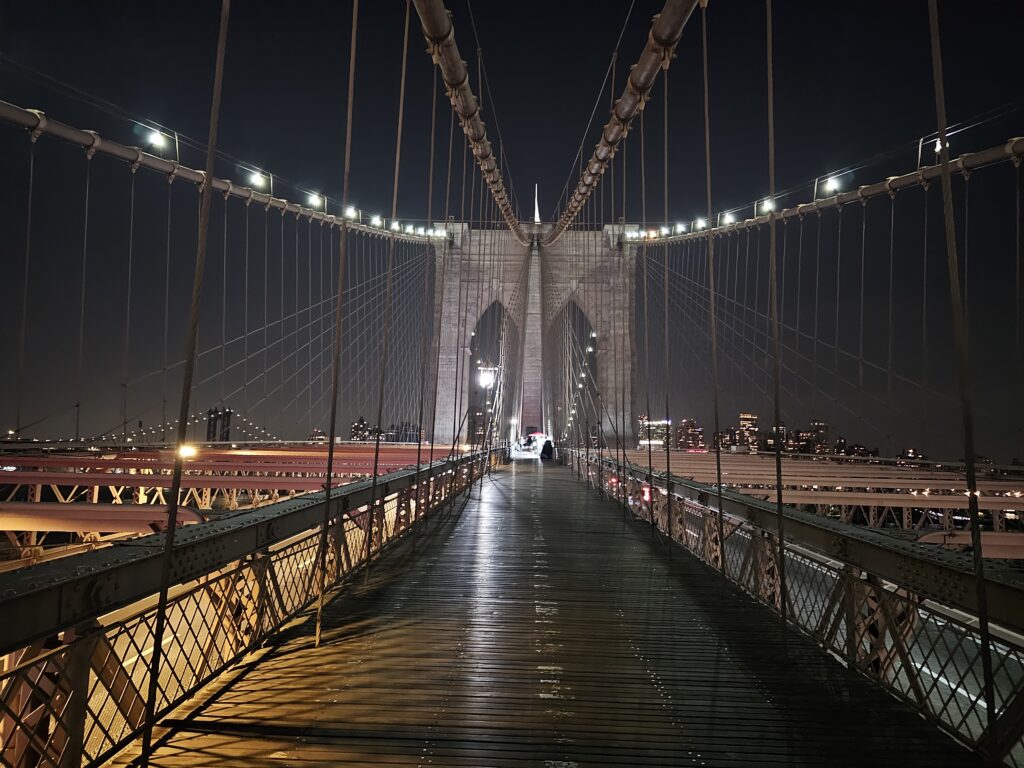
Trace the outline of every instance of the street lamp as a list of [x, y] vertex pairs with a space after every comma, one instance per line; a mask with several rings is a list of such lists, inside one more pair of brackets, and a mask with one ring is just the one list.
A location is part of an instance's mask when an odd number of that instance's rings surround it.
[[315, 193], [309, 193], [307, 200], [309, 206], [313, 208], [319, 209], [323, 204], [323, 198], [319, 194]]
[[830, 177], [825, 181], [825, 186], [826, 192], [830, 193], [834, 193], [840, 190], [840, 185], [839, 180], [835, 177]]
[[492, 366], [480, 367], [478, 375], [478, 381], [481, 387], [488, 390], [494, 386], [496, 379], [497, 368]]
[[167, 137], [159, 131], [150, 131], [147, 137], [148, 144], [154, 148], [161, 149], [165, 147], [167, 143]]
[[352, 220], [358, 218], [358, 212], [356, 208], [352, 206], [347, 206], [344, 212], [345, 218]]
[[762, 201], [760, 206], [762, 212], [770, 212], [775, 209], [775, 205], [774, 201], [770, 199], [765, 199], [767, 200]]
[[706, 220], [702, 218], [698, 218], [696, 222], [696, 228], [702, 230], [706, 228], [707, 224]]

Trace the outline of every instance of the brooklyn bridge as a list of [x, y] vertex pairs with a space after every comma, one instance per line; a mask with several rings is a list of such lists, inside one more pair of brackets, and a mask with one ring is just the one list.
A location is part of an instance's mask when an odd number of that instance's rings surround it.
[[0, 39], [0, 247], [8, 287], [0, 306], [0, 427], [0, 766], [448, 765], [452, 766], [759, 765], [1024, 766], [1024, 422], [1021, 418], [1024, 143], [1015, 58], [1024, 10], [930, 0], [852, 8], [684, 0], [504, 5], [455, 0], [233, 5], [191, 1], [161, 11], [128, 5], [12, 7]]

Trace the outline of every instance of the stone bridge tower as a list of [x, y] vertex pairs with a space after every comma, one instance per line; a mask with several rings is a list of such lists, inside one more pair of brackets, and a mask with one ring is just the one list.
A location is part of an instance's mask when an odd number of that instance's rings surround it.
[[501, 437], [535, 428], [559, 436], [566, 424], [562, 398], [552, 383], [562, 375], [563, 362], [552, 347], [552, 331], [572, 305], [582, 313], [594, 335], [600, 427], [608, 444], [613, 445], [624, 424], [626, 445], [633, 436], [634, 306], [635, 245], [625, 239], [623, 226], [607, 226], [600, 230], [571, 230], [549, 247], [540, 247], [547, 225], [523, 225], [533, 241], [524, 247], [508, 229], [471, 229], [467, 224], [454, 224], [447, 245], [437, 248], [434, 311], [440, 332], [431, 359], [438, 359], [438, 387], [434, 438], [440, 444], [466, 438], [465, 418], [478, 367], [472, 355], [472, 336], [484, 314], [496, 304], [503, 318], [506, 345], [498, 376], [501, 392], [499, 412], [494, 415], [497, 432]]

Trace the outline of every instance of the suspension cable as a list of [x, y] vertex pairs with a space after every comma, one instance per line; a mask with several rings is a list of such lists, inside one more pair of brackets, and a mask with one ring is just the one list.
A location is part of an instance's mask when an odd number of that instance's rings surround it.
[[80, 282], [80, 294], [77, 353], [75, 418], [75, 441], [80, 440], [80, 423], [83, 381], [85, 310], [86, 296], [89, 218], [92, 160], [94, 150], [88, 149], [85, 156], [86, 162], [84, 193], [84, 206]]
[[[669, 262], [670, 248], [664, 248], [663, 321], [663, 362], [664, 398], [666, 429], [665, 457], [666, 461], [665, 475], [667, 492], [666, 500], [667, 514], [668, 551], [671, 559], [673, 534], [672, 507], [673, 484], [671, 471], [672, 423], [670, 418], [669, 395], [669, 383], [671, 379], [671, 358], [669, 354]], [[664, 227], [669, 227], [669, 84], [667, 68], [663, 75], [663, 88], [664, 92], [663, 105], [664, 120], [663, 127], [663, 171]]]
[[186, 440], [192, 381], [195, 367], [200, 305], [204, 276], [210, 213], [213, 189], [215, 154], [219, 124], [230, 0], [222, 0], [205, 168], [205, 182], [202, 187], [198, 239], [189, 319], [185, 340], [185, 367], [181, 392], [173, 477], [170, 492], [162, 565], [161, 582], [154, 629], [148, 693], [146, 702], [140, 763], [144, 767], [148, 765], [152, 750], [152, 733], [155, 723], [159, 676], [173, 556], [174, 543], [184, 460], [181, 449]]
[[[366, 562], [364, 568], [364, 583], [368, 583], [371, 561], [371, 557], [377, 501], [376, 494], [378, 486], [380, 447], [384, 398], [388, 369], [388, 359], [392, 314], [392, 297], [395, 245], [395, 240], [392, 236], [388, 241], [387, 272], [384, 303], [383, 334], [383, 344], [379, 380], [374, 458], [366, 542]], [[405, 88], [406, 83], [411, 0], [406, 0], [402, 60], [393, 182], [391, 216], [393, 221], [397, 214], [397, 201], [403, 128]]]
[[624, 92], [616, 104], [611, 117], [602, 132], [600, 141], [591, 158], [583, 168], [577, 186], [556, 223], [544, 239], [543, 244], [549, 245], [555, 242], [572, 222], [599, 182], [610, 159], [629, 130], [630, 125], [638, 111], [642, 114], [644, 103], [654, 84], [658, 71], [670, 63], [684, 26], [697, 4], [698, 0], [667, 0], [661, 12], [654, 17], [646, 46], [631, 71]]
[[[774, 409], [777, 534], [777, 575], [779, 582], [780, 615], [784, 626], [787, 620], [787, 587], [785, 577], [785, 557], [782, 473], [782, 445], [780, 391], [781, 365], [781, 346], [778, 301], [777, 249], [774, 204], [769, 209], [769, 254], [771, 319], [774, 347], [773, 384], [773, 405]], [[772, 0], [766, 0], [766, 53], [768, 118], [769, 199], [774, 201], [775, 188], [774, 82], [773, 77]]]
[[[321, 578], [316, 620], [315, 645], [319, 646], [322, 628], [322, 616], [327, 576], [327, 548], [328, 530], [332, 516], [331, 509], [333, 486], [333, 466], [337, 425], [337, 411], [340, 370], [342, 324], [348, 234], [347, 217], [342, 220], [339, 238], [339, 257], [334, 322], [332, 361], [332, 379], [327, 461], [325, 480], [325, 500], [319, 547], [319, 567]], [[354, 96], [359, 0], [353, 0], [347, 94], [346, 129], [343, 165], [343, 191], [342, 196], [343, 212], [348, 204], [350, 188], [350, 175], [354, 104]], [[284, 262], [283, 243], [283, 222], [282, 218], [282, 271]], [[283, 320], [284, 307], [282, 295], [281, 311]]]
[[15, 436], [20, 439], [23, 426], [22, 421], [22, 410], [24, 390], [24, 378], [28, 309], [28, 295], [31, 260], [31, 246], [35, 159], [35, 150], [38, 134], [32, 131], [29, 137], [28, 180], [26, 202], [25, 241], [21, 305], [18, 340], [18, 366], [15, 413]]
[[969, 353], [965, 311], [961, 298], [947, 132], [947, 126], [938, 14], [936, 0], [928, 0], [932, 65], [940, 156], [944, 222], [956, 368], [960, 400], [973, 562], [975, 575], [979, 625], [980, 653], [983, 666], [983, 690], [986, 706], [987, 735], [990, 744], [998, 744], [997, 724], [984, 562], [977, 489], [975, 448]]
[[712, 379], [714, 433], [712, 437], [715, 446], [716, 468], [717, 528], [719, 544], [720, 569], [726, 573], [725, 545], [722, 488], [719, 389], [714, 267], [714, 236], [711, 225], [712, 209], [712, 197], [709, 78], [707, 20], [706, 16], [707, 0], [701, 0], [702, 68], [704, 93], [705, 175], [706, 199], [706, 212], [708, 227], [706, 237], [708, 284], [708, 310]]
[[135, 186], [137, 166], [131, 165], [130, 170], [128, 245], [126, 275], [125, 311], [124, 320], [124, 338], [122, 350], [122, 380], [121, 384], [122, 404], [122, 432], [121, 441], [123, 445], [127, 442], [127, 410], [129, 354], [131, 323], [131, 307], [132, 295], [134, 223], [136, 198], [135, 193]]

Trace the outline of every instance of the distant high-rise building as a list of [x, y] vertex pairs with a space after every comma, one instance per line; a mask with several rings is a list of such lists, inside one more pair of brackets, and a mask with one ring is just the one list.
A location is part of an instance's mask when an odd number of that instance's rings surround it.
[[759, 444], [759, 439], [758, 424], [759, 418], [756, 414], [741, 412], [739, 415], [739, 427], [737, 431], [737, 444], [747, 446], [753, 452], [757, 451]]
[[355, 441], [367, 441], [371, 439], [371, 431], [364, 417], [360, 417], [357, 421], [352, 423], [350, 433], [350, 440]]
[[813, 447], [812, 452], [817, 453], [828, 453], [829, 449], [829, 425], [825, 422], [818, 420], [812, 420], [810, 424], [810, 430], [813, 434]]
[[671, 430], [671, 420], [651, 420], [644, 416], [640, 416], [639, 421], [640, 428], [639, 432], [638, 449], [648, 448], [648, 446], [664, 448], [668, 443]]
[[786, 450], [788, 434], [786, 426], [780, 423], [777, 427], [773, 426], [766, 434], [765, 445], [766, 450], [773, 451], [776, 449], [776, 441], [778, 440], [781, 444], [781, 449]]
[[675, 436], [675, 446], [677, 449], [694, 451], [705, 450], [706, 448], [704, 440], [703, 428], [697, 425], [696, 421], [692, 419], [682, 419], [677, 426]]

